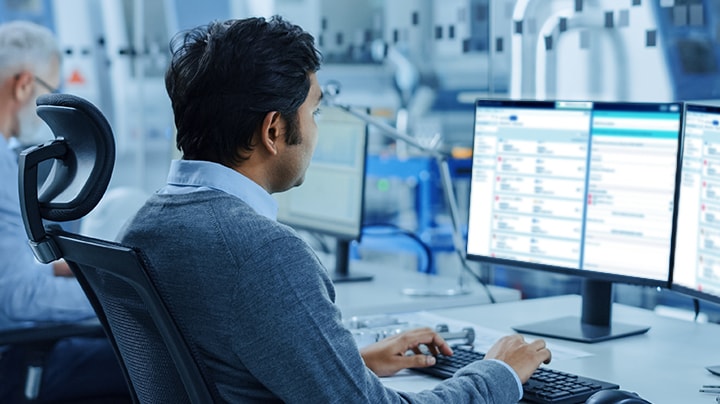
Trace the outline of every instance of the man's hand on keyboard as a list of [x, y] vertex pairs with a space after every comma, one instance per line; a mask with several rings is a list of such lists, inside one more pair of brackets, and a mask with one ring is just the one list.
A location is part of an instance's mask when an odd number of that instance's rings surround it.
[[[430, 328], [421, 328], [411, 330], [383, 339], [359, 350], [367, 367], [380, 377], [392, 375], [403, 369], [425, 367], [435, 365], [435, 356], [439, 353], [446, 355], [452, 355], [452, 349], [438, 333]], [[411, 351], [415, 354], [406, 354]]]
[[524, 338], [518, 334], [503, 337], [494, 344], [486, 354], [485, 359], [497, 359], [506, 363], [515, 370], [522, 382], [525, 383], [539, 366], [542, 363], [548, 364], [551, 359], [551, 353], [547, 348], [544, 339], [537, 339], [530, 343], [525, 342]]

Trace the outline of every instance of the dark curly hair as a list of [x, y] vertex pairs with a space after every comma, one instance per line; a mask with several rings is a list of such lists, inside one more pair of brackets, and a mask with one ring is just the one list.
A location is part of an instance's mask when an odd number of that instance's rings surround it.
[[243, 160], [241, 152], [253, 150], [253, 135], [268, 112], [278, 111], [287, 124], [286, 141], [289, 145], [300, 143], [297, 118], [297, 110], [307, 97], [310, 86], [309, 74], [320, 69], [321, 56], [314, 44], [314, 38], [308, 33], [278, 16], [268, 19], [254, 18], [216, 22], [179, 33], [170, 43], [172, 59], [165, 77], [166, 88], [172, 103], [177, 131], [177, 146], [186, 160], [206, 160], [233, 167]]

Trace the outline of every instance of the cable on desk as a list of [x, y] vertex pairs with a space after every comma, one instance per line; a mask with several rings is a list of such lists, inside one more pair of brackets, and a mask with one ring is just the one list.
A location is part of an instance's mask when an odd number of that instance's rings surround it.
[[[368, 228], [387, 228], [394, 230], [394, 232], [382, 234], [374, 233], [373, 235], [387, 236], [397, 234], [405, 235], [418, 243], [424, 251], [427, 259], [427, 265], [425, 269], [425, 273], [429, 273], [433, 267], [433, 256], [431, 248], [415, 233], [391, 223], [372, 223], [363, 225], [363, 229]], [[486, 293], [491, 304], [495, 304], [496, 300], [488, 287], [487, 282], [483, 280], [483, 277], [471, 269], [467, 263], [467, 261], [460, 251], [454, 250], [458, 253], [460, 260], [462, 269], [470, 274], [482, 286]]]
[[481, 274], [477, 274], [471, 269], [467, 263], [467, 261], [460, 251], [456, 251], [460, 257], [461, 264], [464, 270], [471, 274], [476, 280], [482, 286], [486, 293], [491, 304], [495, 304], [496, 300], [492, 294], [486, 282], [483, 278]]
[[693, 298], [694, 316], [694, 321], [697, 322], [700, 312], [700, 303], [698, 298]]
[[415, 241], [422, 249], [426, 257], [427, 264], [423, 272], [430, 273], [433, 267], [433, 256], [430, 247], [415, 233], [391, 223], [372, 223], [363, 225], [363, 231], [368, 228], [385, 228], [393, 231], [392, 232], [380, 233], [371, 233], [368, 235], [379, 236], [390, 236], [398, 234], [403, 235]]

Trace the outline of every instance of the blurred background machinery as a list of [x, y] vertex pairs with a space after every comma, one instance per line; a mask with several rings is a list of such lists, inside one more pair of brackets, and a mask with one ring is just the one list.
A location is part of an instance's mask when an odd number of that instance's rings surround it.
[[[0, 20], [29, 19], [47, 26], [58, 35], [64, 56], [63, 90], [87, 98], [101, 108], [113, 125], [118, 143], [118, 159], [111, 187], [132, 187], [149, 194], [163, 184], [170, 159], [179, 157], [174, 145], [174, 127], [163, 75], [169, 59], [168, 43], [175, 32], [214, 20], [280, 14], [314, 34], [326, 61], [318, 75], [321, 85], [333, 81], [343, 86], [338, 102], [364, 107], [399, 130], [452, 153], [453, 178], [462, 213], [467, 202], [473, 102], [477, 98], [648, 101], [679, 101], [720, 98], [720, 2], [711, 0], [213, 0], [0, 0]], [[403, 144], [395, 144], [371, 128], [365, 208], [369, 235], [362, 242], [365, 251], [389, 247], [406, 249], [418, 257], [418, 269], [431, 272], [442, 271], [442, 253], [452, 250], [447, 213], [433, 159]], [[555, 275], [515, 272], [510, 268], [494, 268], [490, 281], [519, 288], [528, 297], [573, 291], [576, 281]], [[638, 305], [650, 306], [666, 301], [662, 292], [631, 289], [618, 296]], [[373, 242], [372, 229], [385, 226], [398, 229], [394, 243]], [[431, 266], [423, 255], [427, 249], [438, 255]], [[411, 246], [420, 242], [426, 250]]]

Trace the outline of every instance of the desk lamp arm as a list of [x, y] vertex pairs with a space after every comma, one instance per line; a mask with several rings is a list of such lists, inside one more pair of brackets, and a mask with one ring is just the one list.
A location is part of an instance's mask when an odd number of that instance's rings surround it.
[[[339, 108], [382, 131], [384, 135], [394, 140], [404, 142], [434, 157], [437, 163], [440, 174], [441, 186], [449, 208], [452, 224], [452, 233], [453, 247], [459, 256], [463, 269], [467, 269], [464, 241], [462, 227], [459, 220], [459, 209], [452, 182], [448, 159], [449, 155], [433, 147], [429, 147], [421, 143], [415, 138], [371, 116], [365, 112], [354, 108], [349, 105], [337, 103], [335, 98], [340, 92], [339, 83], [330, 83], [324, 88], [323, 95], [324, 104]], [[464, 288], [461, 269], [459, 280], [460, 288]], [[490, 296], [491, 301], [495, 300]]]

